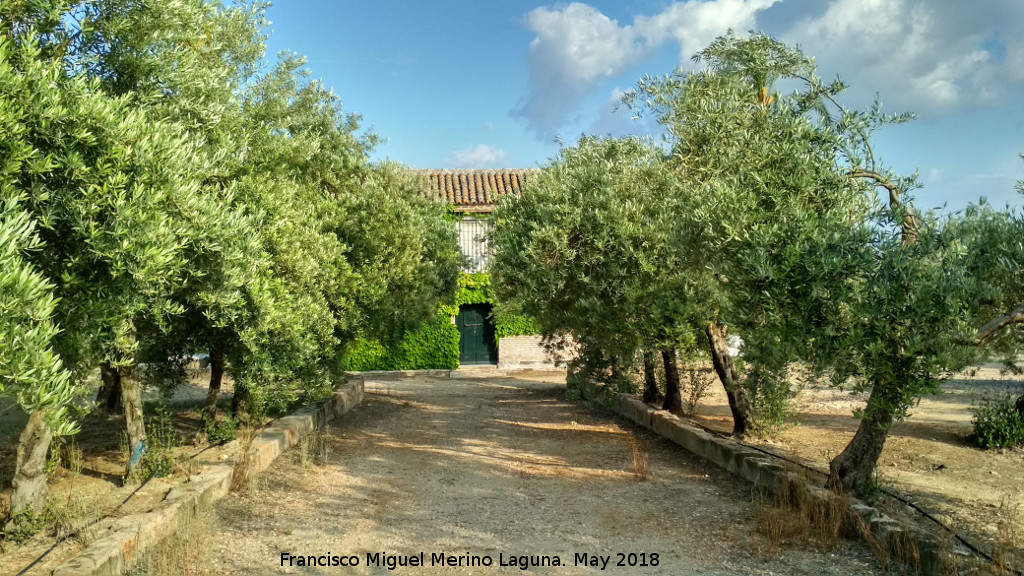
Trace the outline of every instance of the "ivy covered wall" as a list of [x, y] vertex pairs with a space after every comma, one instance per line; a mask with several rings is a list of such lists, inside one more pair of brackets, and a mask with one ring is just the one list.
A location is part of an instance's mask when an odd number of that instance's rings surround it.
[[[419, 329], [407, 334], [398, 345], [388, 348], [375, 341], [358, 340], [346, 352], [341, 361], [341, 369], [349, 371], [388, 370], [455, 369], [459, 367], [459, 333], [451, 318], [458, 314], [459, 305], [494, 303], [490, 277], [487, 273], [464, 273], [459, 276], [455, 305], [441, 306], [435, 318], [421, 325]], [[496, 311], [493, 318], [497, 338], [538, 333], [532, 319], [523, 316]]]
[[511, 314], [501, 314], [495, 316], [495, 332], [498, 339], [515, 336], [524, 335], [531, 335], [540, 334], [532, 318], [526, 316]]
[[[486, 273], [460, 274], [456, 301], [457, 305], [487, 303], [495, 303], [491, 288], [491, 282], [490, 275]], [[496, 338], [500, 339], [512, 336], [537, 334], [539, 333], [532, 319], [525, 316], [504, 312], [496, 308], [492, 317], [496, 331]]]
[[490, 275], [486, 273], [481, 272], [479, 273], [461, 273], [458, 280], [458, 288], [455, 301], [457, 306], [471, 304], [494, 303], [491, 287]]
[[418, 329], [407, 334], [397, 346], [387, 347], [376, 341], [357, 340], [346, 352], [341, 361], [342, 370], [350, 371], [388, 370], [451, 369], [456, 369], [459, 365], [459, 333], [450, 318], [458, 311], [457, 306], [441, 306], [436, 317], [422, 324]]

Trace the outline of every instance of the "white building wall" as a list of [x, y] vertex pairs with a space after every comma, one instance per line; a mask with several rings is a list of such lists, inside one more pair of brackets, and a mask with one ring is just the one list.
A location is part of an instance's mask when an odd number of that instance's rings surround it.
[[467, 257], [468, 261], [466, 272], [484, 272], [490, 253], [488, 236], [493, 227], [493, 221], [489, 219], [471, 218], [464, 218], [456, 223], [459, 247], [462, 253]]

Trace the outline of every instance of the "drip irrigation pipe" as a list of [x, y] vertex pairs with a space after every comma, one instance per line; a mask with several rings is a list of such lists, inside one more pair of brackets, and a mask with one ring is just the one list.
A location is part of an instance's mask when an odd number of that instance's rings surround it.
[[[113, 510], [58, 538], [53, 545], [19, 572], [15, 576], [23, 576], [46, 557], [62, 543], [71, 538], [76, 536], [84, 530], [100, 522], [105, 519], [112, 517], [145, 486], [155, 475], [158, 469], [154, 469], [142, 483], [134, 490]], [[221, 441], [216, 444], [212, 444], [195, 453], [187, 459], [189, 462], [208, 450], [226, 444], [228, 441]]]
[[[879, 491], [896, 500], [906, 505], [937, 525], [974, 553], [982, 557], [994, 565], [998, 564], [996, 560], [977, 546], [951, 529], [940, 521], [933, 515], [909, 499], [884, 487], [878, 486]], [[729, 438], [740, 445], [784, 461], [820, 475], [827, 478], [828, 474], [807, 464], [734, 438]], [[709, 433], [722, 437], [728, 437], [719, 432], [695, 422], [689, 421], [693, 424]], [[1024, 576], [1024, 572], [1012, 567], [1001, 567], [1017, 576]]]

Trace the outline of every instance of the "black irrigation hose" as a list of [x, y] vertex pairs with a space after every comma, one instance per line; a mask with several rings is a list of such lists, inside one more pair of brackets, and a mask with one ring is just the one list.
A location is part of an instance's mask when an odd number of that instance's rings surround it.
[[[877, 488], [885, 494], [908, 506], [936, 524], [970, 550], [993, 564], [997, 563], [994, 558], [944, 524], [927, 511], [907, 498], [880, 486]], [[804, 463], [745, 442], [733, 439], [740, 445], [795, 465], [815, 473], [827, 476], [824, 472]], [[721, 433], [698, 423], [690, 421], [695, 425], [712, 434], [723, 437]], [[1024, 572], [1012, 567], [1002, 567], [1018, 576], [1024, 576]]]
[[62, 543], [78, 534], [83, 530], [92, 526], [101, 521], [114, 515], [126, 503], [132, 498], [154, 477], [156, 470], [153, 470], [146, 479], [113, 510], [109, 513], [94, 520], [80, 527], [57, 539], [53, 545], [31, 563], [19, 572], [16, 576], [22, 576], [46, 557]]
[[[144, 481], [121, 502], [116, 508], [100, 517], [95, 519], [80, 527], [57, 539], [52, 546], [23, 569], [15, 576], [23, 576], [31, 569], [39, 563], [62, 543], [67, 540], [78, 535], [82, 531], [96, 524], [105, 519], [112, 517], [147, 484], [155, 475], [157, 471], [155, 468]], [[197, 457], [206, 451], [216, 447], [224, 445], [228, 441], [221, 441], [216, 444], [212, 444], [197, 452], [188, 458], [189, 461]]]

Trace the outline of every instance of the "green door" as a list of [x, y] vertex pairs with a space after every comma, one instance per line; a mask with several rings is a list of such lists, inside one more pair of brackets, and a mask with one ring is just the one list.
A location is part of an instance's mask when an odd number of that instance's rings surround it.
[[491, 305], [487, 304], [461, 305], [456, 321], [456, 325], [460, 335], [460, 364], [467, 365], [497, 364], [497, 351], [494, 327], [489, 318]]

